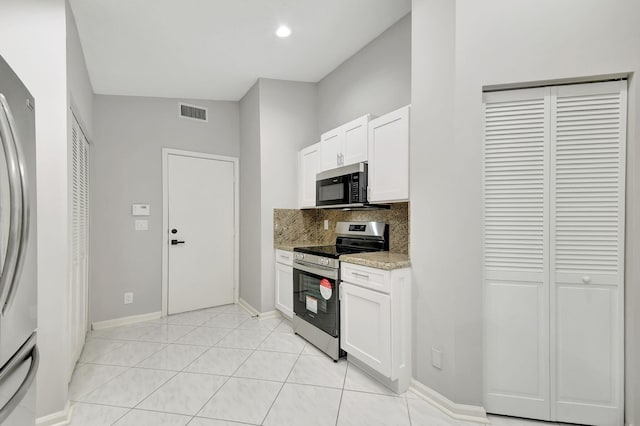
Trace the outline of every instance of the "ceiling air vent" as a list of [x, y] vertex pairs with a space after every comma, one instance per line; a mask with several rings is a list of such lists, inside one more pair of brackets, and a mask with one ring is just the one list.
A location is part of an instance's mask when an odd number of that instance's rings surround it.
[[208, 112], [207, 108], [197, 107], [197, 106], [180, 103], [179, 106], [179, 117], [186, 118], [201, 121], [207, 122], [208, 120], [207, 114]]

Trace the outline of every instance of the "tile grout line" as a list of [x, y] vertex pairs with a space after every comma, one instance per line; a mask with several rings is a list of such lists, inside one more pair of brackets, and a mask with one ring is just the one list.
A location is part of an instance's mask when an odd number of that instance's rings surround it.
[[[112, 406], [128, 410], [115, 422], [117, 422], [134, 410], [162, 413], [189, 417], [188, 423], [191, 423], [211, 400], [238, 372], [255, 353], [260, 351], [278, 353], [293, 353], [287, 351], [283, 352], [278, 350], [260, 348], [261, 344], [275, 334], [296, 335], [290, 331], [275, 331], [284, 323], [284, 319], [280, 319], [275, 326], [264, 329], [260, 327], [242, 328], [243, 324], [247, 323], [251, 317], [246, 318], [233, 328], [229, 328], [227, 333], [211, 345], [206, 345], [180, 342], [179, 340], [201, 328], [215, 327], [227, 330], [227, 327], [217, 327], [208, 323], [220, 314], [226, 313], [236, 315], [241, 315], [234, 312], [224, 312], [216, 313], [200, 324], [174, 323], [163, 321], [153, 324], [158, 326], [156, 330], [150, 330], [142, 334], [135, 339], [124, 339], [123, 345], [130, 342], [163, 344], [160, 348], [154, 351], [134, 365], [127, 366], [113, 365], [126, 368], [122, 372], [94, 389], [82, 394], [85, 395], [110, 382], [133, 368], [158, 371], [172, 374], [133, 407]], [[249, 354], [205, 403], [194, 415], [141, 408], [140, 405], [178, 375], [182, 373], [193, 373], [184, 371], [212, 348], [227, 348], [218, 344], [235, 330], [246, 331], [268, 331], [255, 348], [228, 348], [229, 349], [240, 349], [250, 350]], [[203, 352], [179, 370], [171, 370], [139, 366], [144, 362], [155, 355], [167, 349], [172, 345], [180, 345], [205, 348]], [[169, 328], [169, 326], [177, 326], [181, 328], [187, 326], [193, 327], [191, 330], [172, 341], [168, 339], [164, 341], [150, 341], [140, 340], [164, 327]], [[265, 421], [288, 380], [294, 368], [304, 354], [304, 348], [310, 344], [303, 341], [304, 345], [300, 351], [296, 353], [296, 358], [284, 381], [247, 377], [241, 379], [273, 382], [282, 384], [262, 422]], [[300, 383], [299, 385], [321, 388], [336, 389], [335, 387]], [[224, 375], [208, 373], [199, 373], [193, 372], [194, 374], [213, 375], [220, 377], [225, 377]], [[78, 401], [78, 402], [90, 405], [110, 405], [104, 404]], [[342, 386], [341, 399], [346, 379], [346, 370]], [[107, 365], [111, 364], [86, 363], [84, 364]], [[115, 341], [119, 340], [107, 338], [106, 340]]]
[[[228, 333], [207, 349], [201, 354], [185, 366], [171, 378], [175, 378], [178, 374], [185, 373], [191, 373], [185, 370], [187, 368], [199, 359], [212, 348], [216, 345], [223, 339], [231, 333], [235, 329], [230, 329]], [[228, 376], [226, 379], [211, 396], [191, 417], [191, 418], [187, 424], [191, 422], [197, 415], [219, 391], [229, 380], [231, 376]], [[159, 389], [159, 388], [150, 393], [143, 401], [141, 401], [138, 405], [145, 401]], [[203, 322], [203, 324], [209, 322], [220, 314], [215, 314], [209, 319]], [[191, 333], [202, 326], [197, 326], [196, 328], [188, 333], [187, 334]], [[198, 374], [197, 372], [192, 374]], [[220, 377], [226, 377], [222, 376], [218, 375]], [[185, 336], [181, 336], [181, 338]]]
[[[272, 402], [264, 417], [259, 425], [263, 425], [271, 411], [281, 393], [283, 388], [290, 376], [297, 363], [302, 355], [304, 348], [308, 343], [305, 343], [305, 344], [298, 355], [295, 362], [293, 364], [281, 386], [276, 396]], [[293, 333], [294, 337], [297, 334]], [[274, 331], [275, 333], [275, 328]]]
[[[152, 353], [137, 364], [132, 366], [127, 366], [103, 364], [94, 364], [97, 365], [102, 365], [124, 367], [124, 371], [96, 387], [90, 391], [84, 393], [81, 395], [88, 395], [103, 386], [109, 383], [127, 372], [154, 355], [165, 349], [169, 345], [161, 342], [146, 342], [138, 340], [129, 340], [119, 347], [121, 347], [128, 342], [147, 343], [160, 343], [164, 345], [158, 350]], [[130, 413], [132, 410], [145, 400], [158, 389], [178, 374], [180, 373], [177, 372], [155, 389], [134, 407], [127, 407], [113, 406], [127, 409], [127, 411], [112, 424], [114, 424]], [[89, 404], [93, 404], [94, 403], [79, 401], [72, 401]], [[115, 339], [102, 338], [105, 340], [117, 340]], [[143, 333], [138, 339], [143, 336], [149, 333]], [[166, 370], [155, 370], [158, 371], [168, 371]], [[118, 349], [119, 348], [115, 348], [114, 351]], [[160, 326], [163, 326], [161, 322]]]
[[405, 397], [405, 403], [407, 411], [409, 423], [409, 426], [412, 426], [413, 424], [411, 418], [411, 411], [409, 405], [409, 399]]
[[[186, 368], [194, 362], [195, 362], [195, 358], [191, 363], [187, 364], [182, 370], [178, 371], [172, 376], [151, 392], [137, 404], [121, 417], [118, 421], [135, 409], [152, 395], [163, 386], [178, 375], [178, 374], [183, 373], [185, 368]], [[214, 396], [224, 385], [229, 379], [227, 378], [223, 384], [214, 392]], [[194, 331], [198, 328], [200, 327], [196, 326], [196, 328], [185, 334], [185, 335], [190, 333]], [[191, 422], [195, 416], [194, 414], [189, 420], [187, 424]], [[200, 358], [203, 354], [207, 352], [209, 350], [205, 350], [201, 355], [196, 358], [196, 359]], [[160, 411], [160, 413], [171, 414], [175, 414], [164, 411]], [[201, 411], [204, 406], [204, 405], [196, 413], [196, 414], [200, 411]], [[170, 343], [165, 346], [166, 349]], [[212, 318], [218, 315], [214, 315], [211, 319], [214, 319]], [[185, 336], [184, 335], [179, 337], [181, 338]], [[148, 411], [155, 411], [153, 410], [145, 410]], [[151, 355], [150, 356], [150, 357], [154, 355], [156, 355], [155, 354]], [[166, 371], [164, 370], [158, 370], [161, 371]], [[149, 357], [148, 357], [144, 359], [148, 359]], [[141, 363], [145, 360], [139, 362]], [[205, 404], [208, 403], [208, 400]], [[168, 322], [167, 325], [169, 325]], [[162, 350], [165, 348], [161, 349]], [[156, 352], [157, 353], [160, 351]]]
[[342, 402], [342, 400], [344, 393], [344, 388], [346, 384], [346, 381], [348, 373], [350, 366], [350, 364], [347, 360], [347, 365], [345, 373], [345, 375], [342, 386], [340, 398], [338, 406], [338, 410], [337, 412], [335, 425], [337, 426], [339, 419]]
[[[245, 359], [231, 374], [227, 379], [214, 393], [199, 409], [194, 416], [194, 418], [198, 416], [205, 406], [209, 404], [210, 402], [215, 396], [230, 380], [234, 375], [258, 349], [256, 347]], [[274, 331], [272, 329], [258, 345], [258, 348], [262, 342], [268, 338]], [[233, 330], [237, 330], [242, 323], [235, 327], [237, 328], [231, 330], [230, 334]], [[221, 339], [215, 344], [217, 345], [223, 339]], [[240, 349], [238, 348], [226, 348], [229, 349]], [[242, 322], [246, 322], [249, 318], [254, 318], [250, 316], [247, 320]], [[220, 420], [226, 421], [225, 419], [215, 419]], [[214, 345], [213, 347], [219, 347]], [[204, 418], [209, 418], [208, 416]]]
[[[99, 388], [109, 383], [128, 372], [130, 370], [136, 367], [137, 364], [132, 366], [122, 365], [100, 364], [91, 364], [94, 365], [101, 365], [115, 367], [121, 367], [125, 368], [125, 370], [103, 383], [99, 385], [90, 391], [83, 393], [79, 397], [83, 396], [87, 396], [95, 391]], [[138, 364], [149, 358], [164, 349], [166, 345], [154, 352], [139, 362]], [[82, 402], [81, 400], [76, 402]]]

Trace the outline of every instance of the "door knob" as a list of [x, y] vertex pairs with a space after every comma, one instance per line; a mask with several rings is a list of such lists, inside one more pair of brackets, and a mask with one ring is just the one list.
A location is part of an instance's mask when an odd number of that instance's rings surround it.
[[184, 241], [180, 241], [176, 239], [172, 239], [171, 241], [171, 245], [185, 244], [184, 243], [186, 242]]

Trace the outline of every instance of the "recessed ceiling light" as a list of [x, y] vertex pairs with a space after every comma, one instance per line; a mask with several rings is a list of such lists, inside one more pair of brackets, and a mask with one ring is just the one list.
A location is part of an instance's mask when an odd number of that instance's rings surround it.
[[290, 36], [292, 31], [291, 30], [288, 26], [284, 25], [281, 25], [276, 31], [276, 35], [281, 38], [285, 38]]

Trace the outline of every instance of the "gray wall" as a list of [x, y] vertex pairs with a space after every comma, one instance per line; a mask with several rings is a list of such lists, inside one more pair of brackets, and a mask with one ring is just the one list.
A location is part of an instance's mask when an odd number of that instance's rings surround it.
[[[477, 1], [471, 0], [413, 0], [412, 68], [411, 217], [421, 219], [411, 221], [411, 256], [413, 263], [415, 306], [414, 374], [417, 379], [458, 403], [482, 404], [482, 327], [481, 202], [482, 90], [484, 86], [513, 83], [542, 82], [640, 70], [640, 27], [636, 22], [640, 12], [640, 3], [627, 1], [569, 0], [559, 3], [552, 0], [522, 0], [513, 8], [508, 0]], [[629, 115], [628, 162], [626, 307], [627, 317], [627, 419], [638, 421], [638, 340], [638, 312], [639, 275], [637, 257], [640, 242], [638, 186], [639, 147], [638, 84], [632, 81], [628, 100], [637, 113]], [[443, 349], [443, 370], [430, 366], [431, 347]]]
[[273, 220], [274, 208], [296, 208], [298, 204], [298, 186], [297, 165], [299, 149], [316, 141], [317, 135], [316, 84], [264, 79], [260, 79], [260, 128], [262, 229], [261, 227], [262, 285], [262, 301], [259, 309], [261, 313], [275, 310], [273, 230]]
[[259, 310], [262, 301], [261, 282], [261, 254], [262, 246], [260, 242], [261, 237], [261, 183], [260, 138], [260, 97], [259, 86], [257, 82], [239, 102], [240, 118], [240, 175], [239, 184], [240, 202], [239, 206], [240, 226], [240, 257], [239, 261], [240, 277], [240, 297], [249, 304]]
[[240, 297], [261, 313], [275, 310], [273, 228], [273, 208], [297, 208], [297, 154], [299, 149], [317, 139], [316, 84], [266, 79], [260, 79], [240, 101], [241, 144], [240, 209], [241, 222], [240, 243]]
[[[161, 149], [165, 147], [228, 156], [239, 156], [239, 110], [237, 102], [184, 100], [188, 103], [209, 108], [209, 121], [205, 123], [178, 118], [178, 99], [169, 99], [96, 95], [94, 107], [94, 143], [91, 149], [91, 236], [90, 259], [90, 317], [93, 322], [161, 310], [162, 182]], [[149, 231], [134, 231], [134, 219], [131, 215], [131, 203], [150, 203]], [[134, 292], [134, 304], [123, 305], [123, 294], [128, 291]]]
[[[415, 218], [410, 223], [412, 269], [413, 279], [413, 376], [423, 383], [457, 402], [460, 396], [455, 387], [455, 366], [452, 359], [456, 346], [455, 324], [457, 315], [455, 286], [460, 283], [453, 276], [455, 269], [467, 269], [452, 267], [455, 262], [476, 264], [477, 259], [473, 258], [466, 260], [454, 254], [456, 242], [449, 239], [439, 228], [444, 223], [448, 223], [447, 215], [451, 214], [449, 201], [446, 209], [437, 204], [448, 197], [453, 198], [457, 192], [456, 185], [465, 185], [457, 175], [446, 168], [453, 167], [455, 171], [463, 164], [449, 160], [446, 166], [439, 166], [439, 159], [461, 154], [451, 146], [453, 131], [453, 99], [455, 72], [455, 2], [448, 0], [432, 1], [414, 1], [412, 8], [412, 101], [410, 179], [410, 217]], [[443, 371], [431, 367], [431, 346], [443, 351]], [[470, 378], [469, 385], [476, 391], [479, 371]], [[440, 245], [447, 252], [447, 256], [439, 256]], [[472, 345], [476, 350], [476, 356], [480, 356], [476, 345]], [[458, 225], [464, 228], [465, 224], [461, 221]]]
[[411, 15], [408, 14], [318, 82], [318, 109], [319, 133], [324, 132], [365, 114], [381, 115], [411, 103]]

